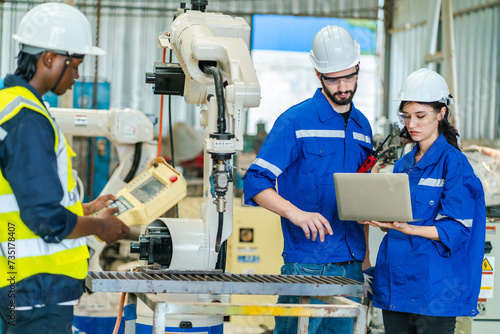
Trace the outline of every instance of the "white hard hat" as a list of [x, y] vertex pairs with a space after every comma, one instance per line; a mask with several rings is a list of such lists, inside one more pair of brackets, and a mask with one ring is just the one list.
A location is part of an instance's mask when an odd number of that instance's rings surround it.
[[321, 73], [330, 73], [345, 70], [356, 66], [360, 60], [360, 46], [352, 37], [346, 29], [335, 25], [330, 25], [321, 29], [315, 36], [313, 42], [312, 49], [310, 53], [310, 60], [317, 71]]
[[434, 71], [426, 68], [422, 68], [410, 74], [403, 84], [395, 101], [433, 102], [440, 102], [450, 106], [453, 104], [453, 98], [450, 93], [445, 79], [440, 75]]
[[13, 38], [21, 44], [21, 51], [34, 54], [47, 50], [66, 52], [70, 55], [104, 55], [106, 51], [92, 45], [92, 36], [90, 24], [84, 14], [74, 7], [63, 3], [44, 3], [33, 8], [23, 16], [17, 34], [13, 34]]

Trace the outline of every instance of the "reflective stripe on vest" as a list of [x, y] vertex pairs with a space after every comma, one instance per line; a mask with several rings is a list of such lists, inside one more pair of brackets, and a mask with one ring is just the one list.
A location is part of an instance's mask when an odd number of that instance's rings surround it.
[[0, 214], [2, 213], [6, 213], [15, 211], [19, 211], [19, 209], [17, 201], [14, 195], [12, 194], [6, 194], [4, 195], [0, 195]]
[[[67, 250], [81, 246], [86, 244], [86, 238], [69, 239], [65, 239], [59, 243], [48, 243], [44, 242], [41, 238], [34, 238], [32, 239], [25, 239], [17, 240], [12, 244], [16, 250], [16, 259], [19, 259], [29, 257], [36, 257], [41, 255], [39, 254], [51, 255]], [[9, 240], [4, 242], [0, 243], [0, 247], [3, 254], [8, 254], [9, 246]]]
[[[63, 275], [78, 279], [84, 279], [87, 272], [87, 259], [89, 255], [86, 243], [86, 238], [66, 239], [59, 243], [47, 243], [28, 228], [21, 220], [18, 203], [8, 182], [0, 172], [0, 254], [0, 288], [10, 285], [13, 281], [18, 282], [25, 278], [42, 273]], [[55, 151], [57, 159], [57, 171], [64, 193], [60, 204], [77, 215], [83, 215], [83, 209], [78, 195], [77, 186], [72, 174], [71, 159], [75, 154], [69, 146], [62, 133], [39, 100], [27, 89], [23, 87], [12, 87], [0, 91], [0, 125], [16, 116], [24, 108], [28, 108], [45, 116], [53, 127], [55, 139]]]

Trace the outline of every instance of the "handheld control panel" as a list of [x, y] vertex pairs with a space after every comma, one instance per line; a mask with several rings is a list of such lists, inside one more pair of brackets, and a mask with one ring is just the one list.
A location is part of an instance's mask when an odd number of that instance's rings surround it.
[[119, 211], [116, 215], [128, 226], [136, 224], [143, 225], [148, 225], [172, 207], [187, 195], [187, 185], [183, 176], [161, 158], [156, 158], [150, 163], [150, 167], [131, 181], [116, 194], [118, 200], [111, 203], [102, 209], [92, 215], [97, 215], [103, 210], [110, 207], [118, 207]]

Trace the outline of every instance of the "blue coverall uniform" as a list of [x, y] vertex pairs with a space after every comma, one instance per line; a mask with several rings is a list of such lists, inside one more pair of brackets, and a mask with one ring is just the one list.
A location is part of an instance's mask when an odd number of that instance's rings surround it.
[[481, 266], [484, 254], [485, 238], [485, 201], [482, 185], [464, 154], [449, 144], [442, 133], [419, 161], [414, 164], [417, 147], [397, 161], [394, 167], [394, 173], [407, 173], [409, 177], [413, 214], [414, 219], [422, 219], [411, 224], [422, 226], [436, 226], [441, 241], [431, 240], [423, 237], [404, 234], [396, 230], [389, 229], [380, 246], [373, 281], [373, 305], [381, 309], [432, 316], [452, 317], [459, 316], [474, 316], [478, 314], [477, 305], [481, 279]]
[[[263, 190], [270, 188], [277, 190], [278, 194], [300, 209], [307, 212], [318, 212], [329, 221], [333, 231], [333, 235], [326, 234], [324, 242], [314, 241], [305, 237], [304, 231], [282, 216], [281, 221], [284, 240], [284, 249], [282, 254], [285, 264], [281, 270], [281, 274], [341, 276], [362, 280], [361, 263], [365, 258], [366, 244], [363, 227], [355, 221], [339, 221], [336, 201], [333, 174], [347, 172], [354, 173], [372, 151], [372, 131], [367, 118], [351, 103], [351, 110], [348, 120], [334, 110], [319, 88], [313, 97], [285, 111], [276, 121], [259, 152], [253, 164], [249, 167], [244, 183], [245, 204], [257, 205], [252, 198]], [[352, 333], [353, 319], [332, 319], [310, 318], [309, 333]], [[276, 318], [275, 333], [291, 333], [297, 331], [297, 318]], [[279, 296], [278, 303], [298, 303], [298, 297]], [[312, 298], [311, 303], [319, 302]]]
[[355, 172], [372, 151], [372, 132], [368, 120], [353, 104], [349, 120], [346, 125], [343, 117], [334, 110], [319, 89], [312, 98], [290, 108], [278, 118], [260, 150], [254, 163], [249, 167], [244, 183], [245, 204], [258, 205], [251, 199], [266, 188], [274, 188], [277, 180], [277, 190], [280, 195], [300, 209], [307, 212], [318, 212], [330, 222], [333, 232], [333, 236], [327, 235], [324, 242], [314, 241], [305, 237], [304, 231], [285, 218], [281, 218], [284, 242], [283, 258], [285, 262], [313, 263], [320, 264], [341, 262], [355, 260], [364, 261], [366, 244], [362, 225], [355, 222], [340, 221], [338, 215], [333, 177], [333, 173]]

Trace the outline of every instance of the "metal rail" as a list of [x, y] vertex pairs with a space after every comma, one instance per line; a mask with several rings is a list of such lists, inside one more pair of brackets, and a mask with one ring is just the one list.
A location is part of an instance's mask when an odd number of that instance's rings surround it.
[[91, 291], [98, 292], [164, 293], [213, 294], [240, 294], [263, 295], [312, 296], [332, 296], [361, 297], [365, 295], [366, 290], [362, 283], [345, 277], [329, 276], [268, 275], [250, 275], [222, 273], [218, 274], [206, 273], [161, 273], [105, 271], [101, 272], [92, 271], [87, 274], [86, 285]]
[[[354, 318], [354, 334], [366, 334], [367, 316], [367, 307], [343, 297], [365, 297], [366, 289], [362, 283], [343, 277], [280, 275], [250, 275], [204, 272], [169, 272], [161, 271], [139, 272], [110, 272], [89, 272], [85, 284], [93, 292], [129, 292], [128, 305], [135, 305], [138, 297], [154, 312], [153, 321], [153, 334], [164, 334], [167, 315], [212, 315], [216, 316], [231, 315], [250, 315], [285, 316], [299, 317], [297, 333], [308, 334], [309, 317], [347, 317]], [[166, 302], [151, 293], [173, 293], [221, 295], [228, 294], [277, 295], [300, 296], [300, 304], [243, 304], [204, 302]], [[135, 320], [126, 322], [125, 334], [135, 334]], [[327, 304], [310, 304], [311, 296]]]

